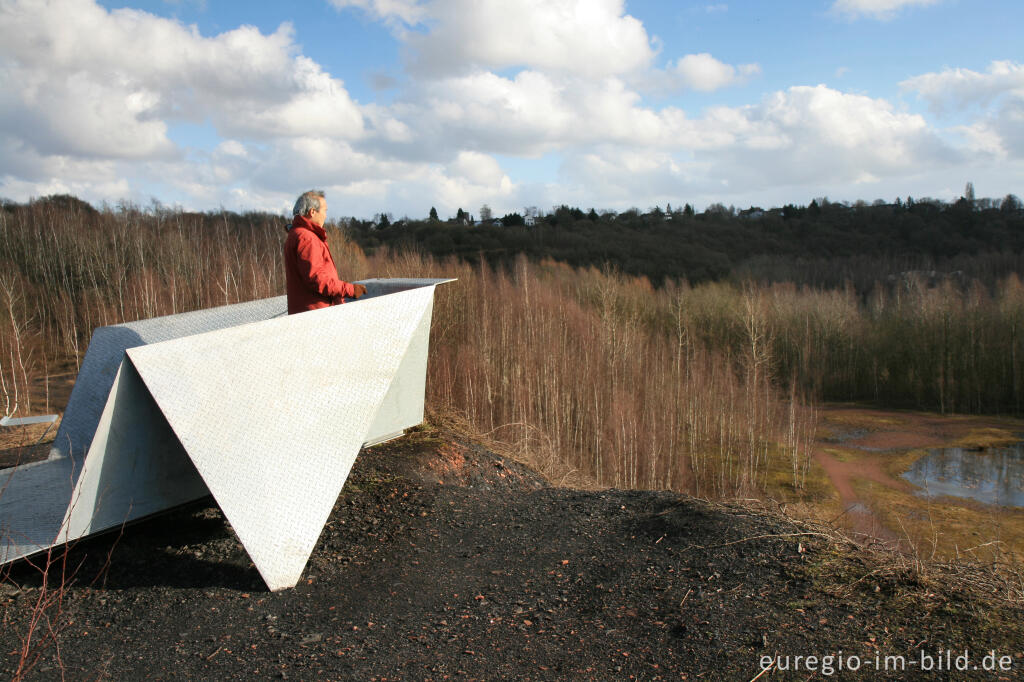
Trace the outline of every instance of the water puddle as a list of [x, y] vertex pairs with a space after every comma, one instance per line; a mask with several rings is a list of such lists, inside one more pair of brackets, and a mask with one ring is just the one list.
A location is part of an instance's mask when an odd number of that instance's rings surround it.
[[945, 495], [972, 499], [987, 504], [1024, 507], [1024, 443], [1010, 447], [985, 449], [980, 451], [957, 448], [930, 449], [929, 454], [916, 461], [902, 477], [921, 489], [915, 492], [920, 496], [932, 497]]

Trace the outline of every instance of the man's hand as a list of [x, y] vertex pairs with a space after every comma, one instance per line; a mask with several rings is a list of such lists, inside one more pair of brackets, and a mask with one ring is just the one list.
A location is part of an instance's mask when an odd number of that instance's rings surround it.
[[367, 289], [363, 284], [353, 283], [354, 292], [353, 297], [357, 299], [366, 294]]

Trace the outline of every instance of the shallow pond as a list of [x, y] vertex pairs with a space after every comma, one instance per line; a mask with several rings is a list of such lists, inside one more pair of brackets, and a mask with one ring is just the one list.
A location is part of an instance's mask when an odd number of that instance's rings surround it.
[[985, 449], [980, 451], [960, 448], [947, 448], [930, 450], [929, 454], [919, 459], [901, 476], [919, 488], [917, 495], [933, 497], [946, 495], [973, 499], [986, 504], [991, 504], [1024, 507], [1024, 443], [1010, 447]]

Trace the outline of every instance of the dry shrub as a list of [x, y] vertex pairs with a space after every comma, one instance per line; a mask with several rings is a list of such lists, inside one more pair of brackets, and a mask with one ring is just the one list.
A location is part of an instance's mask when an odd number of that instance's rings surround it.
[[770, 467], [788, 467], [805, 473], [813, 422], [799, 404], [781, 401], [771, 381], [770, 358], [764, 338], [752, 339], [755, 350], [749, 359], [709, 350], [693, 333], [691, 319], [675, 318], [673, 335], [666, 333], [663, 318], [679, 312], [679, 291], [656, 292], [647, 281], [592, 269], [577, 272], [557, 263], [532, 264], [521, 258], [512, 273], [481, 265], [470, 270], [462, 266], [458, 286], [439, 289], [435, 313], [435, 336], [428, 384], [434, 409], [459, 411], [478, 429], [530, 453], [534, 462], [551, 468], [553, 461], [603, 485], [638, 488], [667, 488], [717, 497], [760, 490]]

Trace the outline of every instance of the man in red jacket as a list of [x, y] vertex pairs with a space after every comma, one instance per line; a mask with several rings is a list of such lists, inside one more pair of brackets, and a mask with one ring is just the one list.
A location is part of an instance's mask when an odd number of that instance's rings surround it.
[[286, 274], [288, 315], [343, 303], [345, 298], [359, 298], [367, 292], [365, 286], [346, 282], [340, 279], [334, 262], [328, 247], [326, 233], [323, 227], [326, 215], [327, 205], [323, 191], [311, 190], [300, 195], [293, 208], [293, 222], [288, 228], [288, 235], [284, 244], [284, 259]]

